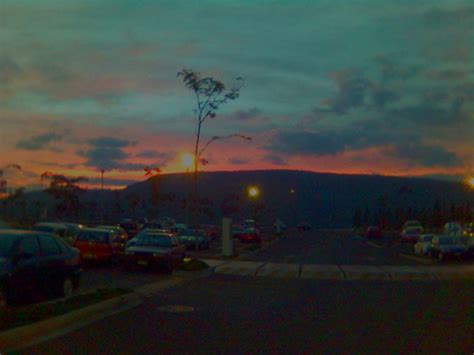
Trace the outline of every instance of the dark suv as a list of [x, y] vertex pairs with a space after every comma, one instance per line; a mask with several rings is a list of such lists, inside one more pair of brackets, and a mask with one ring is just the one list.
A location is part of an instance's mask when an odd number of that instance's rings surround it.
[[65, 297], [70, 296], [79, 285], [81, 270], [79, 265], [80, 259], [79, 252], [57, 237], [51, 234], [33, 231], [15, 230], [0, 230], [0, 307], [14, 303], [24, 296], [33, 296], [38, 291], [52, 292], [56, 296]]

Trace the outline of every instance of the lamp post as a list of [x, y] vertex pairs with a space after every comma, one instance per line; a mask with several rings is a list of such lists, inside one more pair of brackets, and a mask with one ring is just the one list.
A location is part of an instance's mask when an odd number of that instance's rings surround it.
[[253, 219], [255, 222], [256, 224], [257, 216], [257, 200], [260, 195], [260, 191], [259, 187], [255, 186], [249, 186], [247, 190], [247, 194], [250, 199], [254, 201], [253, 210]]

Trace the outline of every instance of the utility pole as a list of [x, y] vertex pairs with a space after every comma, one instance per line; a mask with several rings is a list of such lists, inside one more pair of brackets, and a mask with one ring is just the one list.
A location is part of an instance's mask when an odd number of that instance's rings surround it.
[[101, 224], [105, 223], [104, 222], [104, 209], [105, 205], [104, 200], [104, 169], [101, 169]]

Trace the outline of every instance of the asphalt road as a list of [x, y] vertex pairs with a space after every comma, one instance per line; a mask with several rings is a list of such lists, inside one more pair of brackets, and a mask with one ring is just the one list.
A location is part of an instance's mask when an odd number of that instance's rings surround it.
[[274, 262], [289, 263], [324, 264], [351, 265], [412, 265], [419, 264], [419, 262], [405, 257], [400, 254], [409, 253], [413, 247], [411, 246], [401, 246], [386, 247], [367, 240], [366, 238], [358, 236], [349, 231], [342, 231], [316, 230], [318, 231], [302, 232], [292, 231], [265, 249], [243, 258], [241, 260], [248, 260]]
[[24, 350], [22, 354], [100, 354], [175, 353], [392, 353], [449, 353], [472, 354], [474, 350], [474, 303], [471, 298], [474, 293], [474, 282], [444, 282], [322, 281], [213, 275], [205, 279], [199, 279], [163, 292], [147, 300], [140, 307], [113, 316], [64, 336]]

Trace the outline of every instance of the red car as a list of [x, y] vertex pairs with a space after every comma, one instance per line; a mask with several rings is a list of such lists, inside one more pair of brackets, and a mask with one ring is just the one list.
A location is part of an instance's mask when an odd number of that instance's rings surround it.
[[409, 227], [405, 229], [404, 229], [401, 234], [401, 242], [414, 243], [418, 242], [418, 238], [422, 232], [422, 229], [418, 227]]
[[111, 261], [116, 258], [116, 256], [122, 253], [125, 245], [124, 241], [113, 231], [94, 228], [86, 228], [81, 231], [76, 238], [73, 245], [80, 251], [82, 261], [94, 261], [96, 262]]
[[369, 238], [382, 238], [382, 234], [380, 228], [377, 226], [369, 226], [366, 233], [366, 237]]
[[244, 243], [261, 243], [261, 238], [258, 229], [251, 228], [253, 229], [245, 229], [240, 235], [239, 239]]

